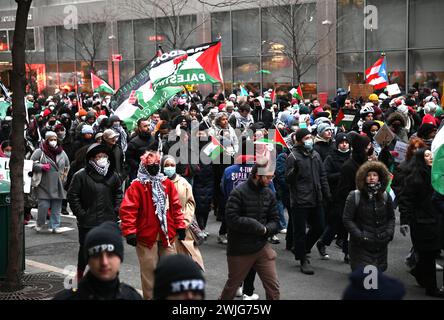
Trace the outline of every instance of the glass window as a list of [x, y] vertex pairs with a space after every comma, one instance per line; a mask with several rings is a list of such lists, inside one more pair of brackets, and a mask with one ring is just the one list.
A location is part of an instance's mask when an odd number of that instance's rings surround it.
[[64, 60], [74, 60], [75, 58], [75, 47], [74, 34], [73, 30], [67, 29], [66, 29], [62, 26], [57, 26], [57, 33], [58, 55], [58, 59], [63, 61]]
[[154, 26], [154, 21], [151, 19], [144, 19], [142, 20], [134, 20], [134, 34], [135, 56], [136, 59], [142, 59], [146, 61], [152, 59], [156, 51], [156, 39], [158, 36], [155, 31]]
[[56, 31], [55, 27], [45, 27], [44, 30], [44, 43], [45, 57], [46, 61], [57, 61], [57, 46]]
[[262, 35], [261, 50], [263, 55], [277, 54], [282, 53], [285, 48], [290, 46], [291, 32], [283, 31], [283, 26], [277, 22], [282, 21], [285, 26], [291, 26], [288, 22], [291, 18], [291, 10], [289, 6], [283, 6], [279, 7], [262, 8]]
[[211, 13], [211, 31], [212, 29], [211, 37], [212, 41], [216, 41], [219, 35], [221, 36], [222, 48], [222, 56], [231, 56], [232, 42], [231, 33], [231, 29], [230, 12], [221, 12], [217, 13]]
[[[317, 38], [316, 33], [316, 3], [310, 3], [306, 4], [297, 5], [293, 6], [293, 16], [296, 22], [294, 26], [294, 33], [296, 41], [297, 52], [312, 53], [316, 48], [315, 46]], [[291, 26], [291, 25], [288, 21], [292, 17], [287, 15], [286, 20], [286, 25]]]
[[91, 70], [90, 65], [88, 62], [84, 61], [80, 61], [76, 62], [76, 76], [78, 84], [78, 90], [81, 92], [85, 92], [90, 91], [92, 90], [91, 85]]
[[364, 57], [363, 53], [351, 53], [347, 54], [337, 54], [337, 71], [338, 87], [347, 88], [349, 84], [357, 84], [365, 82], [364, 77]]
[[27, 29], [26, 32], [26, 43], [25, 41], [26, 46], [26, 50], [33, 51], [35, 50], [35, 44], [34, 29]]
[[136, 60], [135, 63], [135, 73], [141, 72], [139, 71], [149, 62], [146, 60]]
[[[390, 84], [397, 83], [402, 91], [405, 90], [406, 80], [406, 65], [405, 52], [403, 51], [401, 52], [386, 52], [386, 62], [389, 81]], [[379, 52], [368, 52], [367, 55], [367, 68], [374, 64], [377, 60], [381, 57]]]
[[134, 59], [134, 45], [133, 30], [132, 21], [120, 21], [117, 23], [118, 29], [118, 40], [119, 52], [122, 56], [123, 60], [130, 60]]
[[196, 40], [197, 40], [196, 33], [199, 28], [197, 25], [196, 16], [194, 15], [188, 15], [186, 16], [180, 16], [179, 21], [179, 42], [177, 48], [184, 49], [190, 46], [198, 44]]
[[0, 51], [9, 51], [8, 41], [7, 32], [8, 31], [2, 30], [0, 32]]
[[120, 85], [122, 85], [133, 76], [135, 75], [134, 65], [134, 61], [130, 60], [126, 60], [119, 62], [120, 68]]
[[337, 9], [337, 51], [339, 52], [343, 51], [360, 50], [364, 50], [364, 28], [363, 24], [364, 18], [364, 0], [338, 0]]
[[107, 32], [106, 23], [95, 23], [91, 26], [93, 26], [93, 38], [94, 36], [93, 46], [95, 53], [95, 59], [102, 60], [107, 60], [109, 55], [109, 51], [108, 47], [110, 39], [108, 39]]
[[[315, 60], [316, 60], [315, 56], [310, 55], [306, 55], [300, 64], [299, 72], [296, 67], [296, 70], [295, 68], [294, 80], [296, 84], [299, 83], [306, 83], [304, 84], [312, 83], [316, 83], [317, 79], [317, 65]], [[298, 76], [299, 73], [299, 78]]]
[[258, 72], [260, 68], [260, 63], [258, 57], [243, 57], [241, 58], [233, 58], [233, 82], [240, 83], [260, 83], [260, 75]]
[[57, 63], [55, 62], [53, 63], [46, 63], [46, 85], [48, 92], [48, 94], [53, 94], [55, 89], [59, 87], [58, 75], [57, 68]]
[[367, 40], [367, 50], [381, 50], [405, 48], [406, 46], [406, 0], [394, 0], [390, 1], [382, 0], [368, 0], [366, 5], [374, 5], [377, 9], [378, 24], [377, 29], [366, 30]]
[[157, 31], [155, 39], [158, 45], [161, 45], [164, 51], [170, 51], [173, 49], [179, 48], [180, 39], [178, 39], [178, 32], [173, 32], [173, 28], [172, 25], [175, 26], [179, 23], [178, 17], [164, 17], [156, 19], [156, 31]]
[[409, 47], [414, 48], [429, 47], [444, 46], [444, 39], [441, 34], [444, 34], [444, 21], [442, 17], [442, 12], [444, 12], [444, 1], [428, 0], [410, 0], [410, 22], [409, 33], [410, 37], [409, 42]]
[[[25, 41], [25, 50], [34, 51], [35, 49], [34, 30], [35, 29], [28, 29], [26, 30]], [[10, 49], [12, 50], [13, 44], [14, 30], [8, 30], [9, 44]]]
[[223, 79], [225, 83], [231, 83], [232, 81], [232, 73], [231, 62], [231, 58], [222, 58], [222, 65]]
[[94, 55], [94, 50], [92, 28], [91, 24], [79, 24], [78, 29], [74, 30], [75, 38], [75, 52], [76, 60], [90, 61]]
[[76, 82], [75, 63], [73, 62], [60, 62], [58, 66], [59, 66], [58, 72], [59, 74], [60, 87], [62, 87], [69, 86], [71, 90], [74, 89], [74, 86]]
[[252, 9], [250, 10], [241, 10], [232, 12], [233, 38], [233, 56], [260, 56], [260, 32], [259, 9]]
[[415, 87], [420, 88], [424, 87], [437, 89], [442, 93], [444, 74], [444, 50], [416, 50], [410, 52], [409, 63], [409, 81], [410, 87]]
[[265, 71], [262, 73], [263, 83], [265, 89], [269, 88], [273, 88], [275, 84], [279, 83], [282, 84], [288, 84], [292, 82], [292, 67], [291, 60], [287, 57], [283, 55], [277, 55], [273, 56], [262, 57], [262, 69]]

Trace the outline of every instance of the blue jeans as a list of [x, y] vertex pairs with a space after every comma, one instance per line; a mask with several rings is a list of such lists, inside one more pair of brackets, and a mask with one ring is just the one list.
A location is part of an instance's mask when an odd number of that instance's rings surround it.
[[[305, 208], [295, 207], [291, 209], [293, 233], [293, 251], [296, 260], [304, 259], [307, 253], [309, 253], [311, 249], [323, 233], [324, 229], [324, 213], [322, 205], [311, 208]], [[307, 223], [309, 226], [308, 234], [306, 231]]]
[[51, 209], [50, 219], [48, 225], [48, 229], [56, 229], [60, 227], [60, 217], [62, 206], [62, 199], [38, 199], [38, 211], [37, 226], [42, 228], [45, 224], [46, 218], [49, 209]]
[[277, 207], [279, 215], [279, 218], [280, 230], [287, 229], [287, 222], [285, 218], [284, 205], [282, 201], [283, 200], [277, 200]]

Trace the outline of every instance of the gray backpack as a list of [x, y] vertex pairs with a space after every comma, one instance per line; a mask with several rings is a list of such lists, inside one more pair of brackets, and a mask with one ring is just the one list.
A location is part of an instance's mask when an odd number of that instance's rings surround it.
[[[360, 202], [360, 191], [358, 190], [354, 190], [355, 206], [358, 207]], [[388, 197], [387, 193], [388, 192], [384, 191], [383, 196], [384, 205], [386, 204]]]

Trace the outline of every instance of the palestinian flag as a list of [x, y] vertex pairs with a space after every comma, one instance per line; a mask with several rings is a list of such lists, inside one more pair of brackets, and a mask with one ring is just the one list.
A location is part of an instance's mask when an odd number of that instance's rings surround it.
[[8, 108], [10, 107], [11, 103], [7, 101], [0, 101], [0, 120], [3, 120], [6, 116]]
[[274, 89], [270, 95], [271, 103], [274, 103], [275, 102], [276, 94], [276, 89]]
[[[174, 74], [188, 61], [193, 62], [194, 66], [199, 65], [199, 73], [201, 78], [208, 79], [207, 74], [212, 74], [215, 68], [219, 69], [219, 64], [210, 66], [207, 65], [210, 59], [215, 53], [216, 47], [218, 43], [209, 43], [191, 47], [184, 50], [175, 50], [168, 52], [163, 52], [159, 57], [158, 52], [155, 57], [141, 68], [140, 72], [135, 75], [122, 85], [112, 97], [110, 103], [111, 108], [117, 116], [126, 123], [128, 129], [131, 130], [136, 126], [136, 121], [142, 117], [148, 117], [155, 111], [163, 107], [168, 100], [183, 89], [181, 85], [191, 84], [193, 83], [184, 81], [189, 79], [183, 74]], [[172, 84], [171, 79], [172, 76], [177, 76], [176, 80], [183, 80], [184, 82]], [[163, 84], [169, 83], [164, 86], [159, 84], [162, 79]], [[137, 103], [134, 103], [134, 94], [137, 99]], [[198, 83], [210, 83], [202, 81]]]
[[303, 95], [302, 90], [300, 84], [297, 89], [293, 88], [290, 92], [292, 96], [293, 97], [297, 99], [301, 100], [303, 99]]
[[97, 76], [92, 73], [91, 74], [91, 78], [92, 88], [94, 92], [103, 92], [107, 93], [112, 94], [116, 93], [114, 91], [109, 84], [104, 81], [104, 80]]
[[335, 120], [335, 125], [338, 126], [339, 126], [340, 122], [345, 118], [345, 115], [342, 108], [341, 108], [338, 113]]
[[392, 182], [393, 180], [393, 176], [394, 178], [393, 174], [390, 173], [389, 176], [389, 181], [388, 185], [386, 189], [386, 191], [391, 197], [393, 201], [395, 200], [396, 196], [394, 192], [391, 187]]
[[444, 129], [441, 129], [433, 140], [432, 145], [433, 160], [432, 169], [432, 185], [435, 191], [444, 196]]
[[223, 151], [223, 147], [215, 137], [211, 136], [211, 141], [203, 150], [204, 154], [206, 155], [213, 160], [213, 161], [219, 157], [219, 156]]
[[171, 86], [179, 86], [195, 84], [213, 84], [223, 82], [219, 56], [221, 46], [221, 42], [209, 43], [211, 44], [203, 45], [194, 52], [188, 50], [177, 56], [169, 61], [164, 63], [162, 73], [169, 71], [168, 75], [161, 77], [154, 77], [157, 79], [153, 83], [154, 91]]
[[[264, 138], [256, 141], [255, 144], [279, 144], [283, 146], [284, 147], [288, 148], [288, 146], [284, 139], [279, 131], [280, 130], [275, 129], [275, 130], [271, 130], [270, 129], [269, 134], [271, 133], [270, 137], [271, 139]], [[274, 131], [274, 134], [272, 134], [273, 132]]]

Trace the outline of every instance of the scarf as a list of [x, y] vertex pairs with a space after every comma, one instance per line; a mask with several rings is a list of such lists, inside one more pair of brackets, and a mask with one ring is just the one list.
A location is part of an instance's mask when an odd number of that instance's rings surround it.
[[237, 124], [238, 128], [242, 128], [247, 129], [249, 128], [250, 124], [252, 124], [252, 122], [249, 114], [247, 117], [243, 117], [239, 112], [236, 112], [235, 115], [237, 122]]
[[369, 199], [371, 199], [378, 193], [381, 188], [381, 183], [379, 182], [375, 184], [367, 184], [368, 190]]
[[103, 168], [97, 165], [95, 161], [91, 160], [89, 160], [89, 164], [95, 169], [98, 174], [102, 176], [106, 176], [107, 175], [110, 164], [109, 160], [107, 164], [104, 168], [103, 166]]
[[124, 154], [125, 152], [126, 154], [127, 146], [128, 146], [127, 139], [127, 134], [123, 128], [124, 127], [120, 126], [118, 127], [112, 127], [112, 130], [119, 134], [120, 136], [120, 144]]
[[61, 153], [63, 150], [61, 146], [59, 145], [55, 148], [50, 147], [48, 143], [49, 142], [45, 140], [41, 145], [41, 148], [42, 150], [45, 154], [47, 156], [56, 164], [57, 163], [56, 160], [57, 155]]
[[162, 182], [168, 178], [159, 172], [156, 176], [150, 175], [147, 171], [144, 165], [140, 162], [139, 169], [137, 175], [137, 179], [143, 184], [150, 183], [152, 188], [152, 198], [153, 202], [156, 207], [156, 215], [160, 223], [162, 230], [166, 237], [169, 246], [170, 246], [168, 234], [168, 228], [166, 212], [166, 196], [164, 188]]

